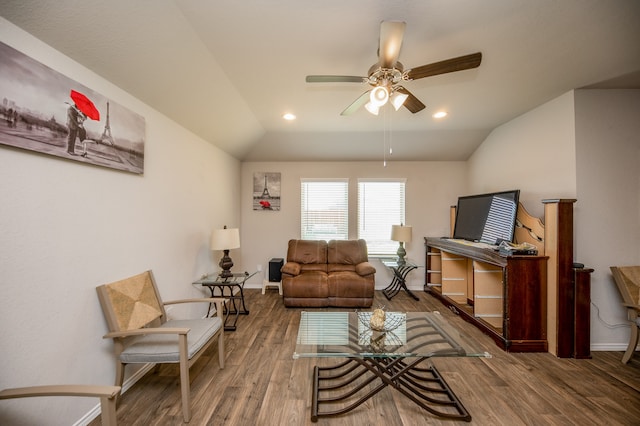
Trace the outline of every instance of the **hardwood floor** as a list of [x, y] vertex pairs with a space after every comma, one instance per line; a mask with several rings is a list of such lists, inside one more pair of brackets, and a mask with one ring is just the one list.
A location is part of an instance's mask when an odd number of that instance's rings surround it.
[[[472, 425], [640, 425], [640, 354], [634, 356], [627, 366], [621, 363], [622, 352], [593, 352], [591, 360], [559, 359], [548, 353], [515, 354], [502, 351], [487, 336], [449, 311], [440, 303], [427, 294], [418, 291], [421, 301], [415, 301], [402, 292], [389, 301], [377, 290], [374, 306], [384, 305], [388, 311], [439, 311], [458, 327], [473, 337], [476, 344], [492, 354], [492, 358], [434, 358], [433, 362], [472, 416]], [[240, 317], [237, 332], [225, 332], [226, 364], [224, 370], [219, 370], [216, 344], [191, 368], [192, 425], [310, 425], [311, 379], [313, 365], [330, 365], [337, 361], [329, 359], [292, 359], [301, 309], [285, 308], [276, 290], [268, 290], [265, 296], [259, 290], [245, 290], [250, 315]], [[170, 365], [164, 365], [145, 376], [120, 398], [117, 409], [118, 425], [176, 425], [182, 423], [178, 369]], [[388, 426], [415, 425], [464, 425], [469, 423], [437, 418], [421, 409], [394, 389], [386, 388], [354, 411], [337, 417], [319, 419], [318, 425], [336, 425], [343, 426], [384, 424]], [[99, 426], [100, 418], [90, 424]]]

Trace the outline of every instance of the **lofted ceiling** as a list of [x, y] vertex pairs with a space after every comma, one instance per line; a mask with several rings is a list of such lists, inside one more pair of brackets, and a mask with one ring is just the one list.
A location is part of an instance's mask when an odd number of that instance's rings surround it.
[[[579, 88], [640, 88], [640, 2], [636, 0], [326, 0], [313, 2], [308, 0], [108, 0], [1, 0], [1, 16], [155, 108], [194, 133], [242, 161], [378, 161], [391, 143], [395, 160], [466, 160], [494, 128], [568, 91]], [[377, 118], [363, 108], [346, 117], [339, 114], [370, 86], [358, 83], [305, 83], [306, 74], [331, 74], [364, 76], [377, 59], [379, 28], [382, 20], [399, 20], [407, 22], [400, 58], [406, 69], [475, 52], [483, 52], [480, 68], [405, 82], [405, 86], [427, 106], [418, 114], [386, 107]], [[443, 120], [434, 120], [431, 114], [442, 109], [450, 114]], [[281, 118], [286, 111], [297, 115], [291, 123]]]

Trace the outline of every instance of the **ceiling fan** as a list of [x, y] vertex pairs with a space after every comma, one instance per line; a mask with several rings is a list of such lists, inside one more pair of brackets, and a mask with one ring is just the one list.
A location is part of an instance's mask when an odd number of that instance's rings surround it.
[[398, 61], [406, 23], [398, 21], [381, 21], [378, 55], [380, 60], [369, 69], [367, 77], [355, 76], [327, 75], [308, 75], [305, 81], [309, 83], [345, 82], [362, 83], [367, 83], [373, 87], [365, 92], [342, 112], [341, 115], [351, 115], [363, 105], [371, 113], [377, 115], [380, 108], [389, 101], [397, 111], [403, 104], [411, 113], [416, 113], [425, 108], [424, 104], [404, 87], [402, 86], [402, 82], [453, 72], [475, 68], [479, 66], [483, 55], [479, 52], [405, 70], [402, 64]]

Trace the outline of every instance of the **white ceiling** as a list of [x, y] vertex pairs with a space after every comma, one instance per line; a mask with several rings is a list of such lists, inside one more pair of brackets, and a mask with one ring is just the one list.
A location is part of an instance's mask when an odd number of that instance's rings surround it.
[[[322, 0], [133, 0], [1, 0], [0, 15], [145, 102], [208, 141], [243, 161], [380, 160], [384, 144], [392, 143], [394, 160], [465, 160], [494, 128], [568, 91], [580, 87], [640, 88], [640, 0]], [[345, 118], [339, 113], [369, 87], [355, 83], [311, 84], [304, 82], [307, 74], [365, 75], [377, 59], [379, 27], [381, 20], [404, 20], [407, 24], [400, 60], [407, 69], [479, 51], [484, 56], [480, 68], [408, 82], [404, 85], [428, 107], [417, 114], [388, 108], [376, 118], [363, 109]], [[447, 118], [437, 122], [430, 115], [441, 108], [450, 112]], [[299, 119], [289, 123], [281, 118], [285, 112], [294, 112]]]

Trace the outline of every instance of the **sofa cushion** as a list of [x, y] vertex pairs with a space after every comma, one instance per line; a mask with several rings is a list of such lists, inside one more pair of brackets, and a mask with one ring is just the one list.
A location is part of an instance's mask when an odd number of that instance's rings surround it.
[[331, 263], [327, 265], [327, 269], [328, 273], [341, 272], [351, 272], [355, 273], [356, 269], [356, 265], [350, 264]]
[[371, 306], [373, 302], [374, 288], [375, 284], [371, 276], [367, 277], [362, 277], [353, 272], [336, 272], [329, 274], [328, 280], [329, 296], [328, 305], [336, 307], [367, 308]]
[[366, 241], [362, 239], [358, 240], [331, 240], [328, 244], [328, 263], [331, 264], [354, 265], [368, 261], [368, 257]]
[[335, 272], [328, 275], [328, 285], [329, 297], [342, 298], [372, 298], [374, 293], [374, 282], [370, 279], [360, 276], [354, 272]]
[[326, 273], [321, 271], [309, 271], [294, 277], [285, 277], [282, 282], [283, 294], [291, 298], [327, 298], [329, 295], [328, 286], [327, 282], [328, 278]]
[[295, 262], [302, 265], [307, 264], [327, 264], [327, 243], [323, 240], [319, 241], [313, 240], [290, 240], [288, 244], [287, 262]]

